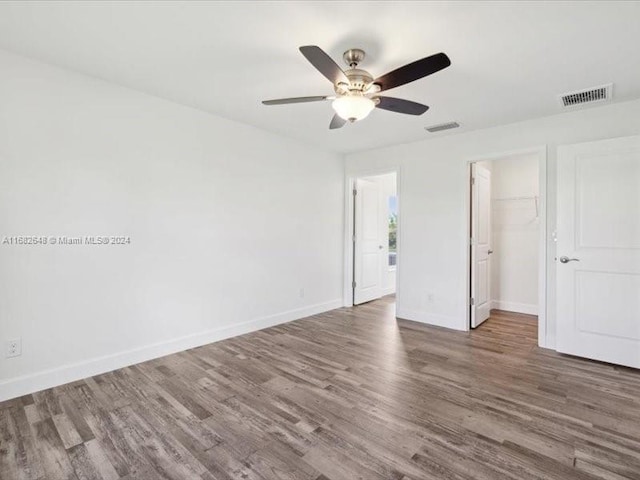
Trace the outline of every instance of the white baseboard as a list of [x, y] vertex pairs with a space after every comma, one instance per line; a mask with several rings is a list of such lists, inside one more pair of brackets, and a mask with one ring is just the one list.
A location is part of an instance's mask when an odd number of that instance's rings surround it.
[[248, 321], [238, 324], [189, 335], [163, 342], [157, 343], [110, 355], [95, 358], [73, 364], [66, 365], [0, 382], [0, 401], [7, 400], [114, 370], [164, 356], [251, 332], [336, 309], [342, 307], [342, 298]]
[[460, 318], [449, 316], [401, 308], [396, 308], [396, 317], [399, 318], [414, 321], [421, 323], [462, 331], [467, 330], [466, 325], [461, 323]]
[[504, 301], [496, 300], [492, 300], [491, 305], [491, 309], [496, 309], [519, 313], [527, 314], [532, 315], [538, 315], [538, 306], [535, 304], [525, 304], [521, 303]]
[[382, 289], [382, 296], [384, 296], [394, 294], [396, 293], [396, 289], [395, 285], [392, 286], [385, 289]]

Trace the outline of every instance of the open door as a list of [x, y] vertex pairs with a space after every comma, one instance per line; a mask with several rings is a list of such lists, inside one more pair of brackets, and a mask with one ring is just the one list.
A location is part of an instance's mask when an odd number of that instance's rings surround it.
[[491, 305], [489, 259], [492, 252], [490, 247], [491, 237], [491, 225], [490, 221], [491, 205], [491, 172], [485, 168], [474, 163], [472, 167], [471, 192], [471, 297], [470, 305], [471, 319], [471, 327], [475, 328], [489, 318]]
[[557, 276], [557, 330], [556, 349], [561, 352], [640, 369], [640, 137], [636, 136], [560, 147], [558, 153]]
[[353, 303], [356, 305], [382, 297], [381, 278], [381, 259], [384, 252], [384, 247], [380, 238], [379, 187], [378, 183], [362, 179], [356, 179], [354, 200], [355, 212], [354, 251], [354, 285], [353, 292], [354, 296]]

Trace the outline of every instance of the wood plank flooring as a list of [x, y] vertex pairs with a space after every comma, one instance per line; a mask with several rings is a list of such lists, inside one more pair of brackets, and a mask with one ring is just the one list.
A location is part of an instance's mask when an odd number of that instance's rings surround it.
[[1, 480], [56, 479], [336, 480], [587, 479], [640, 479], [640, 372], [561, 355], [537, 348], [534, 317], [497, 312], [475, 332], [461, 333], [395, 319], [393, 297], [354, 308], [341, 309], [101, 375], [0, 404], [0, 476]]

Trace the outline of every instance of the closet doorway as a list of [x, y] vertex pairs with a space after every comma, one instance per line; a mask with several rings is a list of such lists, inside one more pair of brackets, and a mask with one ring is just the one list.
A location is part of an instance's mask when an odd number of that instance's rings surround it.
[[539, 149], [479, 160], [471, 163], [469, 182], [470, 195], [469, 222], [470, 237], [469, 256], [469, 322], [472, 329], [491, 323], [495, 326], [511, 321], [531, 325], [535, 331], [529, 333], [536, 338], [542, 338], [538, 331], [540, 316], [544, 320], [545, 297], [545, 228], [544, 201], [546, 172], [541, 163], [545, 161]]

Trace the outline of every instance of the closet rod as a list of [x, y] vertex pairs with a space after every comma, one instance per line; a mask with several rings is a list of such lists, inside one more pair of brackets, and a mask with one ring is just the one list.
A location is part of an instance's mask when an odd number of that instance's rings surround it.
[[520, 196], [516, 197], [508, 197], [494, 198], [491, 200], [498, 201], [521, 200], [537, 200], [539, 196]]

